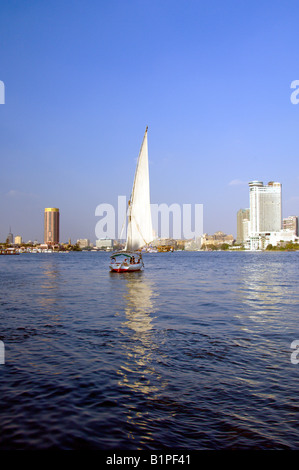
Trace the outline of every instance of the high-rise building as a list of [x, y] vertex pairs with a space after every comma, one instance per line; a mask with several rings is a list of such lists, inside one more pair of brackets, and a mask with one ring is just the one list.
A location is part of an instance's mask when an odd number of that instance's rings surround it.
[[59, 209], [57, 208], [45, 208], [44, 217], [44, 243], [46, 244], [50, 244], [54, 245], [59, 243]]
[[21, 244], [22, 244], [22, 237], [20, 236], [15, 236], [15, 240], [14, 243], [18, 245]]
[[7, 243], [12, 244], [13, 244], [13, 235], [11, 231], [11, 227], [10, 230], [10, 231], [7, 236]]
[[283, 219], [283, 230], [289, 230], [293, 232], [294, 234], [294, 235], [298, 236], [298, 217], [296, 216], [290, 216], [288, 217]]
[[250, 209], [240, 209], [237, 213], [237, 236], [236, 241], [239, 245], [240, 244], [244, 243], [248, 237], [248, 229], [250, 218]]
[[282, 215], [281, 192], [282, 183], [274, 182], [269, 182], [268, 185], [263, 185], [263, 182], [257, 181], [253, 181], [249, 183], [250, 195], [250, 236], [253, 237], [269, 232], [277, 232], [281, 230], [282, 226]]

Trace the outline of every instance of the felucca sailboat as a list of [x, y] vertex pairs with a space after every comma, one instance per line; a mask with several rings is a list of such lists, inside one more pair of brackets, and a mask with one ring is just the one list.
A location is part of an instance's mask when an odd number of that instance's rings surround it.
[[110, 260], [110, 271], [123, 272], [140, 271], [144, 266], [141, 253], [139, 250], [153, 240], [153, 234], [150, 199], [149, 168], [148, 161], [148, 149], [147, 134], [148, 128], [146, 128], [141, 147], [138, 159], [133, 186], [131, 197], [128, 204], [128, 221], [126, 245], [125, 250], [113, 253]]

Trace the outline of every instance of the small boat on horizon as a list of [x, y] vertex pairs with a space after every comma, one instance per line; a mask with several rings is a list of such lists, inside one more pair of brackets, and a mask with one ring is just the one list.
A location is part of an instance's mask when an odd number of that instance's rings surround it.
[[14, 248], [8, 248], [6, 249], [1, 249], [0, 251], [0, 255], [18, 255], [21, 253]]
[[147, 135], [148, 127], [146, 127], [138, 159], [134, 180], [132, 192], [128, 205], [128, 221], [126, 245], [124, 251], [119, 251], [111, 254], [110, 259], [110, 271], [121, 272], [141, 271], [144, 267], [144, 263], [142, 258], [141, 249], [149, 244], [153, 239], [153, 233], [151, 212], [150, 199], [149, 169], [148, 160], [148, 148]]

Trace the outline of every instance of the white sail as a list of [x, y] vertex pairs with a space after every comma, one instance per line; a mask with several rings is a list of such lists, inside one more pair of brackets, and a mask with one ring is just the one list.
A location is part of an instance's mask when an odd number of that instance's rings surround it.
[[126, 251], [134, 251], [147, 244], [153, 240], [153, 235], [151, 211], [150, 200], [149, 172], [148, 159], [147, 127], [146, 129], [138, 159], [131, 198], [129, 202], [128, 215], [128, 225], [127, 234]]

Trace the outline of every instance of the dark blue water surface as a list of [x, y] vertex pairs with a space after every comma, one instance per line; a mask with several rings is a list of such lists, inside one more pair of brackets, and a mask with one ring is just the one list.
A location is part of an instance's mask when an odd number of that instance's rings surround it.
[[26, 254], [0, 257], [0, 338], [5, 346], [5, 364], [0, 364], [0, 449], [107, 449], [148, 450], [161, 449], [299, 449], [299, 365], [291, 362], [291, 342], [299, 338], [299, 253], [238, 252], [179, 252], [144, 255], [146, 269], [140, 273], [110, 273], [108, 269], [109, 253], [80, 253]]

